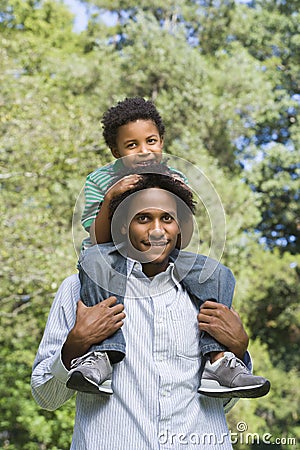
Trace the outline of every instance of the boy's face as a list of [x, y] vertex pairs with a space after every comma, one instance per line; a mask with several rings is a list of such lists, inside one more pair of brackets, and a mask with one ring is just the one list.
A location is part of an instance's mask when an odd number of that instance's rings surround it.
[[127, 236], [128, 244], [128, 256], [141, 262], [143, 266], [144, 273], [149, 276], [153, 276], [165, 270], [169, 263], [169, 255], [175, 247], [180, 230], [177, 221], [177, 204], [174, 195], [169, 192], [159, 188], [149, 188], [135, 193], [132, 196], [127, 214], [127, 225], [122, 225], [122, 234]]
[[160, 136], [156, 125], [150, 120], [138, 120], [119, 127], [116, 142], [117, 147], [111, 150], [115, 158], [123, 158], [124, 165], [129, 168], [134, 167], [142, 166], [154, 161], [159, 162], [161, 161], [161, 157], [163, 146], [163, 140]]

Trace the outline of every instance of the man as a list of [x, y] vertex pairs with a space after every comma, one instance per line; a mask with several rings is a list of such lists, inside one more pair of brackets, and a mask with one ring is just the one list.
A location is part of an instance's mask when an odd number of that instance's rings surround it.
[[[121, 213], [116, 225], [127, 245], [104, 244], [90, 248], [87, 254], [96, 256], [101, 263], [90, 271], [90, 265], [85, 266], [89, 274], [104, 290], [115, 295], [92, 307], [86, 307], [79, 301], [80, 283], [76, 275], [69, 277], [62, 283], [52, 307], [41, 344], [34, 364], [32, 378], [32, 391], [35, 399], [43, 408], [52, 410], [58, 408], [75, 393], [66, 387], [72, 360], [83, 356], [91, 346], [103, 341], [122, 328], [126, 343], [126, 357], [114, 367], [112, 382], [114, 395], [97, 395], [78, 392], [76, 404], [76, 416], [71, 450], [143, 450], [182, 449], [183, 443], [186, 449], [205, 449], [209, 443], [216, 449], [225, 450], [231, 448], [222, 399], [205, 397], [197, 393], [204, 363], [200, 355], [199, 325], [202, 331], [207, 331], [232, 353], [249, 363], [249, 357], [246, 352], [248, 340], [238, 315], [220, 303], [206, 302], [200, 312], [197, 303], [185, 289], [183, 280], [200, 265], [198, 256], [189, 254], [183, 255], [175, 249], [180, 229], [180, 222], [177, 199], [172, 192], [158, 186], [141, 190], [127, 197], [128, 201], [125, 208], [114, 204], [115, 212], [121, 207]], [[229, 273], [223, 265], [203, 264], [209, 259], [202, 257], [202, 270], [212, 270], [207, 280], [199, 288], [206, 298], [217, 289], [225, 292], [227, 287], [222, 285], [223, 272]], [[124, 303], [115, 304], [116, 300], [122, 294]], [[182, 183], [178, 180], [171, 183]]]

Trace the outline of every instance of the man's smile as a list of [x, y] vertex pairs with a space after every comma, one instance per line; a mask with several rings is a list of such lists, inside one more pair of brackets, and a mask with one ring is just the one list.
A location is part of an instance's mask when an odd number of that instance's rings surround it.
[[162, 240], [160, 241], [142, 241], [143, 244], [150, 247], [164, 247], [171, 241], [167, 240]]

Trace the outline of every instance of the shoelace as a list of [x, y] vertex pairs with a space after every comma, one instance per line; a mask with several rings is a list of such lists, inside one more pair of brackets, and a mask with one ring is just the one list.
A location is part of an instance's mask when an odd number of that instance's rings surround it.
[[242, 361], [238, 360], [234, 355], [230, 357], [227, 356], [226, 359], [226, 366], [229, 366], [230, 368], [234, 368], [238, 366], [241, 366], [244, 370], [245, 371], [249, 372], [248, 371]]
[[71, 361], [71, 368], [75, 368], [76, 367], [80, 364], [88, 366], [92, 366], [96, 362], [97, 358], [97, 355], [91, 355], [89, 356], [85, 356], [77, 358]]

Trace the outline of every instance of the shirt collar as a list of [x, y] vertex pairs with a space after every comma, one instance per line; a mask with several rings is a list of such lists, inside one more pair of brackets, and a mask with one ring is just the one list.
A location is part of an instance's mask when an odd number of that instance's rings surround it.
[[120, 170], [124, 170], [124, 166], [125, 167], [123, 163], [122, 158], [118, 158], [113, 164], [113, 170], [117, 175]]
[[[129, 257], [127, 257], [127, 279], [132, 275], [136, 277], [137, 278], [149, 278], [143, 273], [142, 269], [142, 265], [140, 262], [133, 259]], [[180, 284], [180, 283], [177, 277], [174, 263], [170, 262], [166, 270], [165, 271], [158, 274], [154, 277], [151, 279], [153, 280], [157, 278], [161, 278], [165, 280], [169, 277], [171, 277], [171, 279], [176, 286], [177, 288]]]

